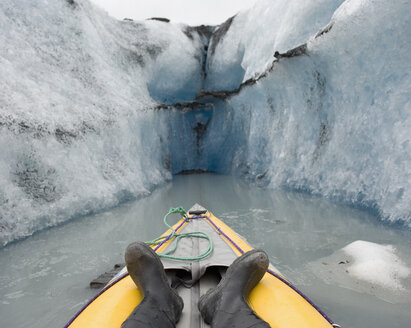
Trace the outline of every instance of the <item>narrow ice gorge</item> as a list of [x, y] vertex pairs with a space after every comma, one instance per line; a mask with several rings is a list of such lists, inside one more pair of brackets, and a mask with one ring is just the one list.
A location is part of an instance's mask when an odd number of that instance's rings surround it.
[[261, 0], [251, 9], [240, 13], [217, 27], [193, 27], [154, 20], [139, 22], [115, 20], [85, 0], [38, 0], [5, 0], [0, 3], [0, 142], [0, 241], [1, 245], [77, 216], [98, 211], [146, 194], [178, 172], [198, 169], [238, 175], [271, 188], [282, 187], [307, 191], [339, 201], [372, 209], [383, 219], [411, 224], [411, 172], [410, 63], [408, 59], [411, 43], [410, 0], [387, 2], [381, 0], [311, 1], [302, 5], [299, 1]]

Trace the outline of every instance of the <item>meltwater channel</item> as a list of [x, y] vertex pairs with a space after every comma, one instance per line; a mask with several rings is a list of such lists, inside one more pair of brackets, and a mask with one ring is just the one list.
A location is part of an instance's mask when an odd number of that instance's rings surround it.
[[266, 250], [272, 263], [336, 322], [347, 328], [407, 327], [411, 321], [411, 278], [390, 277], [398, 285], [386, 286], [372, 283], [354, 278], [347, 273], [350, 269], [347, 255], [340, 250], [350, 243], [358, 244], [360, 240], [381, 245], [391, 245], [397, 257], [380, 256], [379, 260], [382, 267], [391, 265], [390, 261], [399, 262], [405, 267], [411, 267], [411, 231], [393, 226], [387, 226], [370, 214], [360, 210], [334, 204], [324, 199], [301, 193], [268, 190], [250, 185], [234, 177], [211, 174], [177, 175], [172, 182], [154, 191], [150, 196], [89, 217], [84, 217], [38, 233], [27, 239], [12, 243], [0, 250], [0, 327], [62, 327], [97, 291], [88, 287], [90, 281], [117, 263], [123, 262], [124, 250], [129, 243], [136, 240], [150, 240], [166, 231], [161, 220], [170, 207], [182, 206], [187, 209], [197, 202], [206, 207], [244, 237], [254, 246]]

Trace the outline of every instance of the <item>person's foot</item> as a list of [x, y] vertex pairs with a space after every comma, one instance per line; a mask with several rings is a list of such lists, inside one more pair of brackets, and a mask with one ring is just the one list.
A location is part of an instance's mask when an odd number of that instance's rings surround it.
[[198, 306], [201, 314], [205, 322], [209, 324], [214, 328], [226, 328], [230, 327], [243, 328], [249, 327], [258, 328], [265, 328], [270, 327], [267, 323], [257, 316], [253, 310], [247, 305], [246, 298], [253, 289], [263, 277], [268, 267], [269, 261], [265, 252], [260, 250], [253, 250], [244, 254], [233, 262], [228, 269], [225, 276], [215, 288], [210, 290], [200, 298]]
[[161, 261], [157, 254], [148, 246], [144, 243], [140, 242], [136, 242], [129, 245], [126, 250], [125, 257], [128, 272], [136, 285], [143, 295], [143, 299], [122, 325], [122, 328], [132, 328], [137, 327], [141, 328], [152, 327], [162, 327], [166, 328], [175, 326], [181, 315], [184, 304], [182, 298], [170, 287]]

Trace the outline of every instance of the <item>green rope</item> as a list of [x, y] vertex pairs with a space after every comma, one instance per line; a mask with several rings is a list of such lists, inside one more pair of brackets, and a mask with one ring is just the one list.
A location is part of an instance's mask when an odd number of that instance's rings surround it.
[[[211, 253], [213, 249], [213, 245], [211, 237], [206, 233], [202, 232], [178, 233], [174, 230], [172, 226], [168, 224], [167, 219], [168, 215], [180, 213], [186, 220], [189, 220], [187, 213], [182, 206], [175, 208], [171, 208], [167, 214], [165, 215], [163, 220], [165, 225], [171, 230], [171, 236], [163, 236], [155, 239], [145, 243], [150, 246], [151, 246], [160, 244], [164, 239], [169, 238], [169, 240], [173, 240], [171, 249], [164, 253], [156, 253], [161, 257], [175, 260], [190, 261], [200, 260], [205, 258]], [[193, 238], [191, 237], [206, 239], [210, 242], [207, 250], [203, 253], [197, 256], [191, 257], [179, 257], [170, 255], [174, 253], [177, 248], [179, 240], [183, 238]]]

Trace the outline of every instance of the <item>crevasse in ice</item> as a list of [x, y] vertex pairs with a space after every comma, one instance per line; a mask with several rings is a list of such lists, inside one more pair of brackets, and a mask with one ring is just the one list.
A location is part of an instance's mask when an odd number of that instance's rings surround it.
[[171, 178], [171, 174], [185, 170], [200, 169], [244, 176], [272, 188], [283, 187], [308, 191], [344, 202], [373, 208], [385, 219], [409, 223], [411, 219], [411, 164], [410, 72], [411, 24], [408, 12], [411, 2], [407, 0], [388, 2], [380, 0], [312, 1], [259, 1], [252, 9], [240, 13], [218, 27], [193, 27], [153, 20], [138, 22], [128, 20], [117, 21], [86, 1], [6, 0], [0, 2], [0, 167], [0, 243], [4, 244], [76, 216], [97, 211], [149, 193], [156, 186]]

